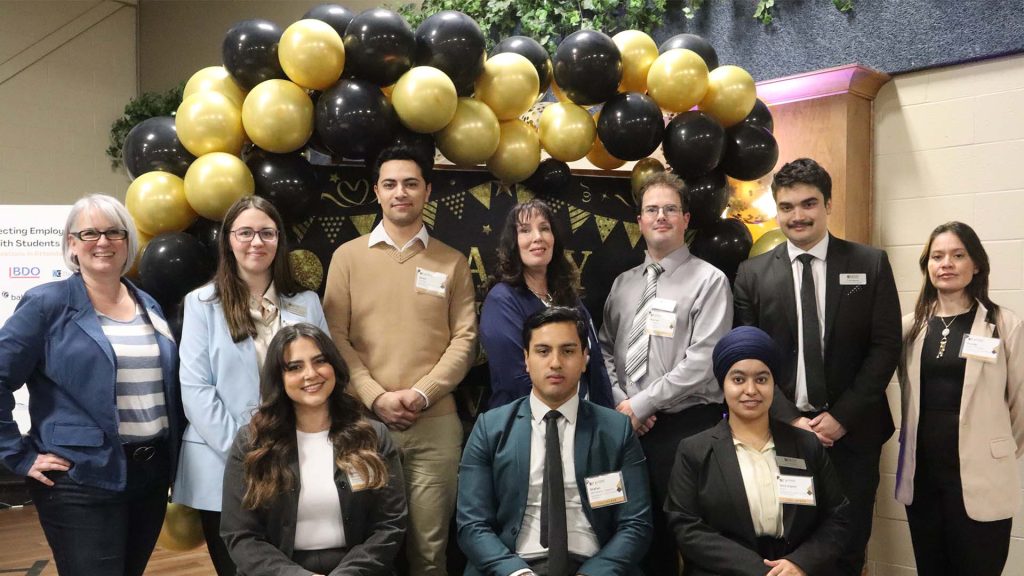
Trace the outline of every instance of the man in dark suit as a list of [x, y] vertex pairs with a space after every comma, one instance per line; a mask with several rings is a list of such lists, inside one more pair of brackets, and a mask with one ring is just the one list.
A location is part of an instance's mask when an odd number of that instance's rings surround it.
[[798, 159], [780, 168], [772, 184], [780, 228], [788, 242], [741, 264], [734, 287], [735, 318], [737, 325], [754, 325], [768, 332], [783, 350], [785, 357], [776, 381], [779, 391], [772, 404], [772, 417], [815, 433], [828, 450], [850, 502], [852, 538], [840, 566], [841, 574], [860, 575], [864, 560], [864, 551], [870, 534], [874, 499], [878, 484], [880, 449], [895, 429], [885, 391], [898, 362], [901, 333], [899, 303], [893, 275], [886, 254], [881, 250], [839, 239], [828, 233], [828, 217], [831, 211], [831, 177], [812, 159]]
[[469, 562], [466, 575], [506, 576], [639, 575], [637, 564], [648, 549], [652, 528], [645, 458], [627, 416], [580, 399], [577, 393], [578, 381], [588, 362], [586, 327], [575, 308], [554, 307], [544, 309], [527, 319], [523, 332], [526, 364], [532, 383], [531, 395], [480, 415], [467, 443], [460, 466], [457, 511], [458, 541]]

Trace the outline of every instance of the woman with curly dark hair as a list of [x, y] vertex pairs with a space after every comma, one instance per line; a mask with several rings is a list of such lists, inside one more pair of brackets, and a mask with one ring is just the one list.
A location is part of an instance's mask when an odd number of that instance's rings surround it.
[[498, 253], [499, 262], [490, 290], [483, 304], [480, 322], [480, 341], [488, 357], [491, 387], [490, 408], [504, 405], [530, 393], [531, 382], [526, 370], [523, 352], [522, 329], [526, 318], [547, 306], [566, 306], [578, 308], [588, 324], [589, 348], [592, 352], [587, 370], [580, 380], [580, 393], [591, 401], [604, 406], [614, 408], [610, 382], [602, 357], [591, 317], [580, 299], [580, 288], [577, 270], [564, 255], [563, 234], [556, 225], [552, 209], [538, 198], [515, 205], [508, 213], [499, 242]]
[[248, 425], [240, 429], [227, 462], [224, 481], [221, 533], [240, 575], [291, 573], [304, 574], [389, 575], [394, 574], [394, 561], [404, 536], [407, 512], [398, 453], [384, 425], [366, 418], [361, 404], [344, 390], [348, 383], [348, 370], [331, 339], [321, 330], [307, 323], [283, 327], [270, 342], [261, 376], [261, 403]]

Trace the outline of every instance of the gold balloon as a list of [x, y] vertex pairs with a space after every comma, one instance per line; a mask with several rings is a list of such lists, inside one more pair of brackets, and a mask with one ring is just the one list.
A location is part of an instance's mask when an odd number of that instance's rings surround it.
[[227, 97], [240, 109], [245, 97], [245, 92], [235, 81], [228, 71], [222, 66], [214, 66], [201, 69], [191, 76], [183, 90], [183, 100], [196, 93], [207, 91], [217, 92]]
[[195, 220], [196, 214], [190, 206], [185, 196], [183, 179], [175, 175], [159, 171], [152, 171], [140, 175], [129, 185], [126, 195], [126, 207], [132, 216], [137, 228], [148, 235], [154, 236], [164, 233], [184, 230]]
[[658, 160], [654, 158], [645, 158], [636, 162], [631, 173], [631, 189], [636, 205], [639, 206], [642, 200], [639, 196], [640, 190], [648, 178], [654, 174], [665, 171], [664, 165]]
[[540, 162], [540, 141], [536, 131], [523, 121], [516, 119], [501, 123], [500, 130], [501, 135], [498, 147], [494, 154], [488, 159], [487, 166], [491, 173], [504, 182], [510, 184], [520, 182], [527, 178], [535, 172]]
[[221, 221], [234, 202], [243, 197], [253, 195], [255, 188], [254, 179], [247, 165], [235, 156], [223, 153], [210, 153], [199, 158], [190, 165], [184, 179], [184, 191], [189, 205], [202, 217], [215, 221]]
[[304, 19], [296, 22], [287, 27], [281, 36], [278, 51], [279, 61], [283, 70], [290, 80], [304, 88], [316, 90], [323, 90], [331, 86], [340, 78], [345, 62], [345, 54], [343, 41], [335, 29], [325, 22], [314, 19]]
[[551, 157], [564, 162], [570, 162], [581, 159], [591, 150], [596, 134], [596, 125], [587, 110], [575, 104], [559, 102], [546, 107], [541, 114], [538, 126], [540, 142]]
[[428, 66], [419, 66], [411, 69], [401, 76], [395, 85], [391, 98], [396, 113], [403, 124], [412, 131], [422, 133], [432, 133], [440, 130], [450, 123], [456, 112], [458, 101], [457, 91], [451, 79], [439, 69]]
[[699, 104], [699, 108], [713, 117], [727, 128], [740, 122], [751, 112], [756, 100], [756, 87], [753, 79], [747, 71], [739, 67], [731, 65], [725, 65], [712, 70], [709, 75], [709, 83], [707, 93]]
[[484, 67], [475, 84], [475, 97], [486, 104], [492, 109], [499, 120], [508, 120], [515, 119], [529, 109], [536, 99], [539, 91], [539, 79], [536, 69], [528, 59], [521, 55], [509, 52], [497, 54], [486, 61]]
[[395, 84], [388, 85], [390, 86], [381, 87], [382, 92], [389, 101], [391, 101], [393, 92], [395, 87]]
[[485, 103], [469, 98], [459, 98], [455, 114], [450, 123], [434, 135], [437, 145], [443, 156], [458, 166], [473, 166], [487, 161], [495, 152], [498, 147], [501, 133], [499, 122], [493, 111]]
[[255, 145], [265, 150], [276, 153], [287, 153], [297, 150], [305, 145], [312, 133], [314, 118], [314, 110], [312, 101], [307, 93], [299, 86], [286, 80], [274, 79], [262, 82], [251, 90], [242, 107], [242, 121], [246, 133]]
[[170, 503], [167, 508], [162, 529], [156, 544], [167, 550], [174, 551], [189, 551], [199, 546], [205, 541], [203, 535], [199, 512], [182, 504]]
[[625, 30], [612, 37], [621, 54], [623, 73], [619, 88], [619, 92], [646, 92], [648, 83], [648, 71], [652, 64], [658, 57], [658, 46], [651, 37], [645, 33], [637, 30]]
[[770, 251], [780, 244], [784, 243], [786, 239], [780, 228], [776, 228], [766, 232], [759, 238], [755, 241], [750, 250], [749, 255], [750, 258], [766, 253]]
[[596, 167], [605, 170], [613, 170], [624, 165], [626, 161], [615, 157], [608, 153], [599, 137], [595, 137], [592, 148], [588, 153], [586, 157], [588, 161]]
[[708, 91], [709, 77], [707, 66], [701, 56], [691, 50], [683, 49], [672, 49], [659, 56], [650, 67], [647, 78], [648, 94], [666, 111], [678, 113], [689, 110], [703, 99]]
[[242, 123], [242, 116], [239, 107], [227, 96], [213, 90], [196, 92], [184, 100], [177, 110], [175, 118], [176, 131], [179, 139], [188, 151], [197, 157], [212, 152], [224, 152], [239, 155], [245, 138]]

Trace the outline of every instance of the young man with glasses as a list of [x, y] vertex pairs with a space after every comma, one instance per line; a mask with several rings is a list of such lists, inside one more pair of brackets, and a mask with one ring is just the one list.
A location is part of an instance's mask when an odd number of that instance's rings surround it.
[[651, 176], [640, 189], [638, 221], [648, 249], [644, 263], [621, 274], [614, 282], [606, 302], [600, 340], [618, 411], [629, 416], [645, 452], [649, 472], [654, 516], [654, 539], [643, 565], [646, 574], [678, 574], [678, 558], [675, 541], [666, 524], [663, 508], [677, 444], [684, 438], [714, 426], [722, 417], [722, 393], [712, 372], [711, 355], [716, 342], [731, 329], [733, 313], [732, 295], [728, 280], [720, 270], [690, 254], [684, 239], [690, 217], [684, 196], [682, 180], [672, 174], [662, 173]]

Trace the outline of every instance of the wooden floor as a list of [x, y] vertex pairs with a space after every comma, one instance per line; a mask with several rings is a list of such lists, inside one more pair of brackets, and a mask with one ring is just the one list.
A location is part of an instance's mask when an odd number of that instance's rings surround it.
[[[0, 510], [0, 576], [57, 576], [57, 571], [33, 506], [27, 506], [22, 508]], [[208, 556], [205, 545], [189, 552], [171, 552], [158, 547], [154, 552], [146, 571], [147, 576], [215, 576], [215, 572]]]

